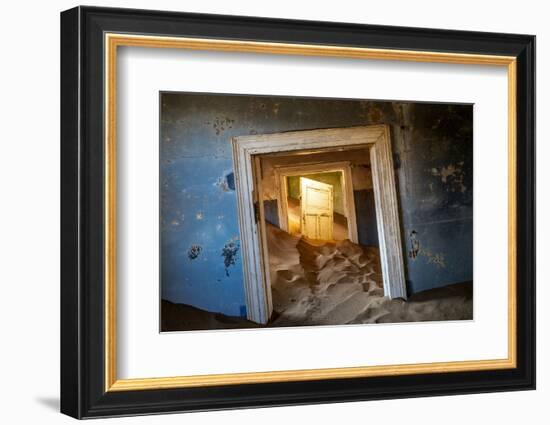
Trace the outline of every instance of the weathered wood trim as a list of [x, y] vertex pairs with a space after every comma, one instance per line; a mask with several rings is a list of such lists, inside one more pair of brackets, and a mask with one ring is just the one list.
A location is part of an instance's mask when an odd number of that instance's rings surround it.
[[389, 128], [386, 124], [345, 128], [297, 131], [272, 134], [239, 136], [232, 139], [234, 167], [237, 197], [248, 320], [264, 324], [269, 320], [271, 308], [271, 290], [268, 273], [265, 268], [263, 252], [266, 245], [263, 202], [259, 202], [260, 220], [256, 223], [254, 211], [254, 189], [257, 184], [254, 168], [254, 155], [288, 152], [304, 150], [337, 151], [363, 145], [371, 147], [371, 161], [380, 247], [380, 251], [385, 295], [391, 298], [407, 298], [398, 206]]
[[[258, 229], [260, 231], [259, 238], [261, 246], [261, 253], [267, 253], [268, 251], [267, 241], [266, 224], [264, 219], [265, 215], [263, 200], [263, 187], [261, 183], [262, 180], [261, 161], [259, 156], [253, 156], [254, 164], [254, 172], [256, 193], [257, 199], [253, 200], [258, 204], [259, 217], [255, 218]], [[266, 316], [268, 321], [271, 316], [273, 310], [271, 284], [268, 258], [261, 254], [262, 261], [263, 277], [265, 292], [265, 300], [267, 307], [267, 312]]]
[[252, 157], [248, 150], [243, 148], [233, 139], [233, 158], [238, 211], [240, 232], [242, 259], [247, 312], [247, 318], [257, 323], [265, 324], [269, 319], [269, 306], [268, 302], [270, 289], [265, 282], [265, 275], [263, 267], [263, 258], [261, 254], [260, 237], [260, 230], [255, 220], [254, 203], [254, 178]]
[[380, 253], [380, 259], [383, 277], [384, 294], [391, 298], [400, 298], [407, 299], [405, 276], [399, 214], [399, 207], [395, 183], [395, 176], [389, 127], [386, 127], [384, 132], [371, 149], [371, 164], [374, 190]]

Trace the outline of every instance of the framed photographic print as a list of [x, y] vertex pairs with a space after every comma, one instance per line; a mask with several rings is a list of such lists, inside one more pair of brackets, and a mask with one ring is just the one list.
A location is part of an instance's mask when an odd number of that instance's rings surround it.
[[62, 159], [61, 412], [79, 418], [530, 389], [535, 387], [535, 329], [534, 36], [86, 7], [78, 7], [61, 13], [61, 153]]

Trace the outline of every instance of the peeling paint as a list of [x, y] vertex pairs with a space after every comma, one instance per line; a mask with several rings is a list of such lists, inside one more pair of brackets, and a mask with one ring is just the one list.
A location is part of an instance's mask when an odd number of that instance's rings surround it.
[[434, 254], [428, 251], [422, 250], [421, 249], [421, 254], [427, 257], [427, 260], [429, 264], [433, 264], [437, 266], [439, 268], [444, 268], [446, 267], [445, 258], [441, 253]]
[[226, 174], [225, 177], [227, 184], [228, 187], [231, 191], [235, 191], [235, 176], [233, 172], [231, 171]]
[[226, 276], [229, 277], [229, 267], [236, 265], [236, 257], [239, 250], [239, 242], [237, 237], [233, 237], [232, 239], [225, 244], [222, 250], [221, 256], [225, 257], [224, 258], [224, 263]]
[[413, 259], [416, 259], [420, 249], [420, 244], [416, 237], [418, 233], [414, 230], [410, 233], [409, 237], [411, 250], [410, 248], [409, 253], [409, 257]]
[[195, 245], [191, 245], [191, 246], [187, 252], [187, 255], [190, 260], [194, 260], [199, 256], [202, 251], [202, 247], [200, 245], [194, 244]]
[[420, 242], [417, 238], [417, 234], [416, 230], [412, 230], [409, 235], [410, 250], [408, 251], [408, 255], [412, 260], [416, 260], [420, 256], [426, 257], [428, 264], [433, 264], [440, 268], [445, 268], [446, 266], [444, 254], [440, 253], [434, 254], [428, 250], [420, 248]]
[[440, 167], [435, 167], [430, 170], [432, 175], [441, 178], [441, 182], [445, 185], [446, 189], [452, 192], [458, 192], [465, 193], [467, 189], [464, 183], [465, 174], [462, 168], [464, 162], [462, 161], [457, 164], [450, 164], [446, 166]]
[[225, 131], [233, 128], [233, 124], [236, 120], [226, 117], [216, 117], [213, 123], [208, 121], [205, 123], [208, 125], [212, 125], [213, 128], [217, 136], [218, 135], [219, 135]]
[[204, 219], [204, 215], [202, 211], [200, 211], [196, 213], [196, 220], [200, 220], [199, 221]]
[[215, 186], [223, 192], [227, 192], [234, 191], [235, 189], [235, 180], [233, 171], [226, 171], [223, 176], [218, 178], [214, 184], [214, 186]]
[[395, 170], [399, 170], [401, 167], [401, 158], [399, 154], [400, 153], [394, 153], [393, 156], [394, 168]]
[[229, 192], [230, 190], [226, 179], [224, 178], [218, 178], [214, 184], [217, 187], [223, 192]]

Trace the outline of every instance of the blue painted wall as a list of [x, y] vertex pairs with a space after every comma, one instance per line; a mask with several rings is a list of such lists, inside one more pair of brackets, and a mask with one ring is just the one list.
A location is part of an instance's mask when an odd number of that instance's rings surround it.
[[264, 200], [264, 212], [265, 220], [275, 226], [280, 228], [278, 213], [278, 204], [277, 200]]
[[409, 291], [413, 292], [472, 279], [472, 106], [335, 100], [297, 98], [161, 93], [160, 157], [161, 205], [161, 292], [164, 299], [234, 316], [243, 315], [245, 303], [236, 201], [230, 144], [230, 137], [241, 135], [386, 123], [391, 126], [400, 208]]
[[378, 247], [379, 245], [374, 194], [373, 189], [367, 189], [365, 190], [358, 190], [354, 191], [354, 195], [356, 215], [358, 239], [360, 244], [366, 246], [373, 246]]

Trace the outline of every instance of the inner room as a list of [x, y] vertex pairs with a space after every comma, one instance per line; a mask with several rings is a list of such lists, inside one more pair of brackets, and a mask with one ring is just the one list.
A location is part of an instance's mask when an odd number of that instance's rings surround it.
[[259, 160], [261, 178], [260, 191], [262, 197], [273, 308], [272, 323], [279, 326], [288, 326], [355, 322], [363, 311], [369, 297], [383, 297], [383, 293], [378, 244], [378, 234], [369, 146], [356, 148], [343, 148], [336, 151], [301, 151], [262, 155]]
[[308, 174], [284, 177], [288, 196], [286, 197], [287, 211], [288, 233], [295, 236], [303, 236], [309, 239], [330, 241], [335, 240], [344, 240], [348, 238], [348, 223], [343, 203], [342, 182], [342, 172], [324, 172], [326, 173]]

